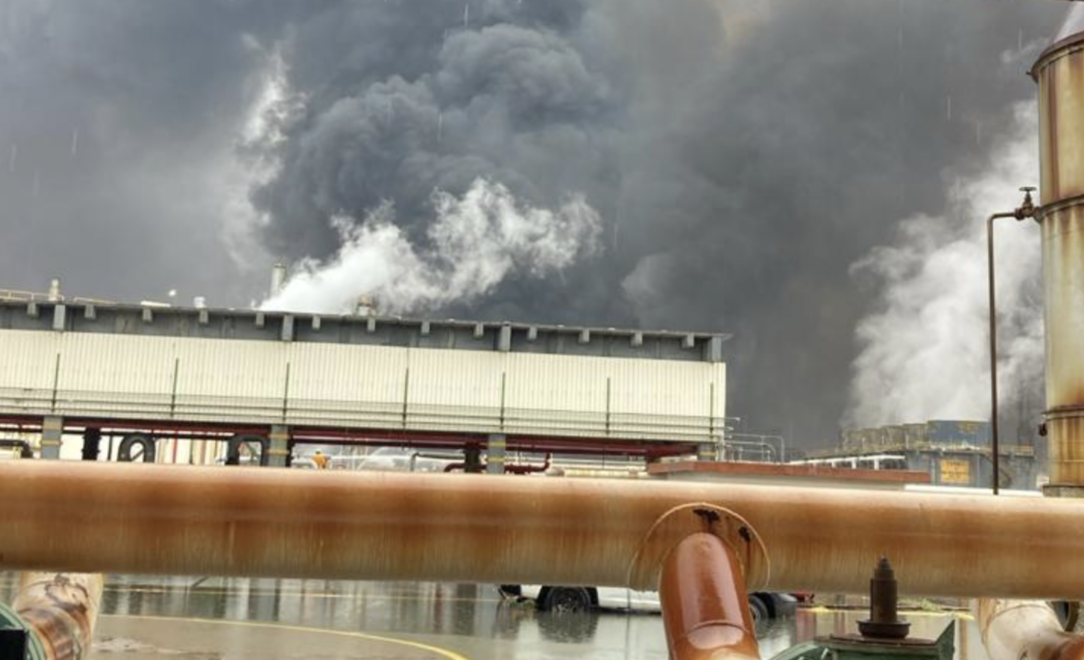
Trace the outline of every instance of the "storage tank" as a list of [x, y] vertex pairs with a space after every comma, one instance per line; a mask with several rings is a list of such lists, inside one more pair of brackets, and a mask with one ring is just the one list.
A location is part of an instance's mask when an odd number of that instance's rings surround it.
[[1074, 490], [1084, 485], [1084, 31], [1055, 43], [1041, 55], [1030, 73], [1039, 85], [1041, 179], [1041, 208], [1037, 216], [1041, 226], [1044, 273], [1046, 349], [1046, 422], [1049, 439], [1051, 495], [1067, 486]]

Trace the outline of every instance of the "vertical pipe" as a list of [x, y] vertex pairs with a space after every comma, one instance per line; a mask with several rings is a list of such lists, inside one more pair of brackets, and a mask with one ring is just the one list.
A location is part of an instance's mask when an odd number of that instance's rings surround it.
[[702, 532], [689, 535], [672, 550], [663, 562], [659, 590], [665, 629], [672, 660], [759, 659], [759, 651], [749, 607], [744, 576], [735, 553], [725, 542], [711, 534]]
[[1031, 196], [1032, 187], [1025, 187], [1020, 190], [1026, 193], [1022, 206], [1012, 212], [992, 214], [987, 221], [988, 254], [989, 342], [991, 385], [991, 424], [992, 480], [992, 490], [995, 495], [999, 494], [1000, 470], [1000, 460], [998, 410], [997, 369], [997, 326], [994, 237], [994, 221], [1001, 218], [1012, 218], [1019, 221], [1029, 217], [1035, 217], [1037, 209], [1034, 207]]
[[989, 339], [991, 387], [991, 443], [993, 476], [992, 481], [992, 488], [995, 495], [999, 494], [999, 441], [997, 371], [997, 325], [995, 277], [995, 259], [993, 222], [1000, 217], [1011, 217], [1011, 214], [994, 214], [987, 220], [988, 256]]

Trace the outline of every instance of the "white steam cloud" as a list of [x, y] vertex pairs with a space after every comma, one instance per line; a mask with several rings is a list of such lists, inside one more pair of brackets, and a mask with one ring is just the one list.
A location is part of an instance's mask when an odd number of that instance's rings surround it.
[[[844, 420], [846, 426], [861, 427], [940, 419], [989, 419], [989, 372], [985, 219], [992, 213], [1015, 209], [1023, 199], [1017, 188], [1038, 180], [1037, 111], [1034, 102], [1016, 106], [1014, 131], [994, 153], [980, 176], [959, 182], [953, 189], [951, 218], [913, 217], [901, 222], [899, 245], [878, 247], [850, 268], [853, 278], [873, 282], [880, 290], [881, 307], [859, 323], [856, 333], [861, 350], [853, 366], [849, 408]], [[1043, 365], [1040, 234], [1032, 221], [1000, 220], [996, 230], [996, 247], [1000, 397], [1003, 404], [1040, 387]]]
[[513, 273], [539, 279], [562, 271], [596, 250], [601, 226], [600, 216], [579, 194], [568, 197], [556, 211], [520, 204], [505, 186], [480, 177], [461, 198], [439, 190], [431, 197], [436, 219], [428, 228], [426, 247], [415, 246], [395, 223], [395, 208], [388, 202], [371, 212], [361, 225], [348, 217], [332, 218], [342, 243], [336, 255], [327, 261], [306, 260], [294, 266], [294, 273], [282, 291], [262, 304], [263, 309], [328, 313], [351, 312], [362, 294], [374, 297], [382, 313], [403, 313], [442, 306], [454, 302], [470, 302], [490, 293]]

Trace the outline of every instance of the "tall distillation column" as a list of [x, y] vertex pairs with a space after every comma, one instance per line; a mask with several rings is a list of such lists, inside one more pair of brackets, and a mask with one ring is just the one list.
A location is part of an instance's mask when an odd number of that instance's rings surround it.
[[1041, 55], [1031, 72], [1039, 87], [1041, 173], [1041, 209], [1037, 217], [1041, 225], [1044, 275], [1046, 351], [1046, 424], [1049, 438], [1050, 468], [1048, 495], [1084, 495], [1084, 33], [1079, 33], [1054, 44]]

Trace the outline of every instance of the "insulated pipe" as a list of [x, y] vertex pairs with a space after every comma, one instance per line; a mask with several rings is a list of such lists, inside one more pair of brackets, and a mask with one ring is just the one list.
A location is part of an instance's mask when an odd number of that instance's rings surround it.
[[74, 574], [24, 573], [20, 579], [20, 589], [11, 607], [30, 629], [40, 643], [48, 660], [79, 660], [89, 657], [92, 645], [93, 631], [102, 597], [103, 581], [101, 574]]
[[991, 660], [1084, 660], [1084, 637], [1064, 631], [1053, 609], [1044, 601], [1005, 600], [984, 598], [977, 601], [977, 620], [984, 645]]
[[18, 505], [0, 508], [0, 569], [347, 579], [414, 580], [614, 586], [656, 587], [657, 575], [633, 571], [633, 564], [654, 524], [676, 507], [696, 502], [726, 508], [746, 520], [766, 549], [767, 557], [744, 575], [750, 590], [865, 593], [870, 569], [883, 554], [891, 554], [903, 595], [1080, 599], [1084, 588], [1084, 501], [749, 485], [431, 474], [345, 473], [264, 468], [239, 468], [46, 461], [1, 461], [0, 500]]
[[1048, 495], [1079, 494], [1084, 484], [1084, 33], [1078, 33], [1051, 46], [1039, 58], [1031, 72], [1039, 87], [1041, 182], [1041, 211], [1038, 217], [1041, 224], [1044, 278], [1046, 357], [1046, 426], [1048, 430], [1050, 469]]
[[759, 660], [759, 649], [750, 612], [742, 567], [734, 550], [715, 535], [699, 531], [679, 542], [664, 560], [659, 583], [659, 592], [664, 625], [672, 660]]

